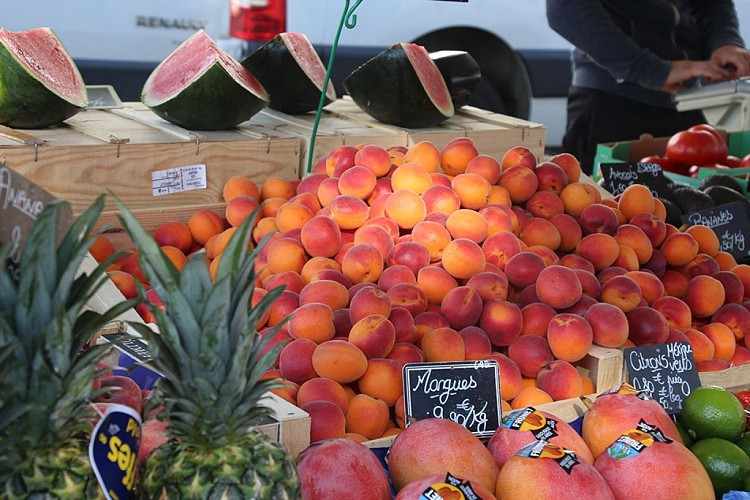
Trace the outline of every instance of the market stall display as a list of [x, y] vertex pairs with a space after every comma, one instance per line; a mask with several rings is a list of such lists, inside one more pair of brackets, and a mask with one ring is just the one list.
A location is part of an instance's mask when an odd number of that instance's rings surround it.
[[[734, 454], [746, 437], [745, 409], [734, 392], [750, 388], [750, 265], [739, 261], [708, 224], [670, 222], [667, 204], [648, 185], [628, 182], [612, 194], [584, 175], [575, 156], [542, 156], [544, 127], [464, 107], [456, 113], [446, 86], [438, 99], [430, 83], [446, 84], [439, 70], [420, 46], [396, 45], [428, 100], [441, 116], [412, 109], [408, 123], [380, 117], [348, 97], [329, 104], [321, 132], [310, 166], [302, 159], [312, 118], [262, 110], [218, 126], [201, 110], [189, 123], [139, 105], [77, 114], [58, 129], [3, 132], [24, 151], [9, 147], [7, 163], [76, 198], [74, 231], [56, 247], [45, 211], [25, 247], [17, 292], [12, 272], [4, 266], [1, 288], [0, 384], [11, 396], [0, 399], [0, 415], [25, 416], [25, 397], [47, 398], [36, 406], [59, 405], [36, 416], [42, 425], [21, 437], [0, 425], [0, 437], [13, 451], [0, 462], [0, 478], [16, 495], [50, 488], [29, 469], [28, 453], [42, 449], [50, 457], [73, 437], [75, 460], [98, 471], [94, 452], [88, 460], [81, 451], [91, 419], [77, 419], [80, 412], [118, 401], [147, 423], [130, 431], [142, 435], [139, 452], [119, 448], [110, 463], [122, 463], [130, 490], [144, 496], [239, 495], [262, 498], [328, 498], [369, 483], [381, 498], [413, 491], [478, 493], [487, 498], [572, 495], [627, 499], [636, 484], [661, 498], [708, 498], [743, 486], [750, 458]], [[703, 386], [665, 404], [661, 395], [629, 384], [623, 354], [675, 342], [685, 350], [679, 369], [692, 371]], [[99, 192], [92, 208], [86, 209], [96, 183], [71, 188], [70, 165], [55, 177], [36, 164], [55, 140], [73, 129], [87, 138], [58, 152], [64, 157], [117, 152], [107, 171], [123, 178], [107, 195], [112, 211]], [[474, 401], [476, 379], [419, 373], [405, 385], [404, 366], [428, 362], [447, 367], [464, 361], [497, 371], [496, 409]], [[63, 307], [56, 308], [55, 336], [33, 335], [29, 351], [45, 369], [38, 373], [24, 361], [21, 328], [6, 321], [37, 321], [67, 288], [56, 293], [54, 282], [84, 287]], [[264, 429], [262, 418], [275, 413], [267, 398], [283, 400], [305, 416], [304, 436], [284, 440], [284, 425]], [[137, 137], [141, 126], [178, 140], [137, 146], [143, 164], [118, 173], [131, 134]], [[68, 389], [59, 379], [48, 384], [63, 396], [20, 393], [45, 384], [11, 384], [16, 372], [75, 381]], [[431, 415], [416, 419], [403, 401], [412, 390], [435, 400]], [[716, 445], [710, 439], [726, 439], [723, 458], [740, 472], [719, 478], [709, 455]], [[117, 398], [110, 387], [137, 380], [137, 369], [152, 369], [148, 387], [131, 388], [135, 398]], [[190, 39], [218, 72], [227, 62], [200, 32]], [[246, 143], [269, 164], [249, 157], [193, 158], [184, 155], [243, 148]], [[698, 395], [718, 390], [729, 427], [705, 420], [716, 400]], [[491, 410], [503, 417], [486, 442], [470, 429], [482, 428]], [[97, 494], [90, 473], [64, 483]], [[96, 364], [106, 350], [108, 362], [131, 364], [132, 373], [107, 373], [116, 366]], [[268, 158], [280, 138], [289, 140], [290, 156]], [[173, 147], [182, 154], [176, 167], [168, 157], [150, 159], [148, 151], [170, 156]], [[201, 185], [172, 191], [174, 182], [187, 178]], [[65, 429], [49, 416], [76, 421]], [[85, 164], [86, 175], [93, 176], [102, 167]], [[75, 329], [79, 317], [98, 320]], [[13, 242], [2, 250], [6, 264]], [[103, 430], [91, 439], [108, 440]], [[232, 131], [201, 132], [226, 126]], [[683, 489], [667, 487], [675, 478]], [[59, 277], [55, 266], [69, 265]]]

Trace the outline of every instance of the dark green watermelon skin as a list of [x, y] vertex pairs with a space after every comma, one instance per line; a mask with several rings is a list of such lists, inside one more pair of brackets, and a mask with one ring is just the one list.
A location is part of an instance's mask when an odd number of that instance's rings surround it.
[[381, 122], [407, 128], [419, 128], [435, 126], [449, 118], [435, 106], [423, 86], [415, 70], [411, 65], [403, 48], [397, 44], [369, 60], [344, 79], [343, 86], [356, 104], [369, 115]]
[[[269, 108], [288, 114], [302, 114], [317, 110], [320, 102], [321, 91], [310, 79], [298, 63], [283, 41], [282, 36], [278, 35], [241, 61], [242, 65], [260, 81], [270, 94]], [[327, 94], [324, 105], [330, 104], [333, 100]]]
[[146, 96], [142, 96], [142, 100], [155, 114], [176, 125], [190, 130], [223, 130], [232, 128], [249, 119], [268, 105], [268, 101], [261, 99], [235, 81], [217, 61], [199, 78], [171, 99], [161, 104], [150, 104]]
[[42, 128], [57, 125], [81, 111], [84, 107], [75, 105], [56, 95], [25, 71], [11, 55], [4, 45], [0, 44], [0, 124], [14, 128], [29, 129]]

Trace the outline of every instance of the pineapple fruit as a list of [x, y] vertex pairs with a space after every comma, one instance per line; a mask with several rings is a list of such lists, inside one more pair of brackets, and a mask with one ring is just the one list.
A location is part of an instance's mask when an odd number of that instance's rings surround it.
[[201, 252], [190, 257], [181, 271], [177, 270], [151, 237], [118, 199], [121, 222], [138, 249], [140, 265], [150, 284], [166, 306], [166, 313], [157, 307], [151, 308], [160, 334], [154, 334], [146, 325], [133, 325], [148, 341], [153, 356], [146, 366], [165, 376], [158, 382], [153, 395], [163, 408], [157, 417], [167, 422], [168, 441], [155, 449], [146, 457], [140, 470], [139, 494], [147, 498], [197, 498], [292, 499], [301, 496], [295, 458], [289, 456], [281, 445], [250, 428], [261, 418], [272, 411], [259, 403], [266, 392], [278, 386], [279, 381], [259, 378], [272, 365], [282, 346], [277, 346], [265, 352], [272, 334], [261, 337], [256, 330], [258, 322], [282, 289], [271, 290], [256, 306], [250, 306], [256, 278], [254, 266], [255, 256], [262, 243], [253, 251], [250, 247], [251, 221], [257, 214], [248, 217], [238, 229], [222, 255], [215, 279], [211, 279], [205, 255]]
[[17, 282], [9, 269], [12, 246], [7, 244], [0, 252], [0, 404], [0, 498], [103, 498], [88, 457], [88, 446], [93, 424], [98, 416], [86, 400], [92, 397], [93, 382], [98, 374], [96, 366], [107, 354], [105, 344], [82, 349], [90, 338], [107, 323], [135, 304], [125, 300], [103, 314], [87, 309], [86, 303], [106, 280], [105, 270], [115, 256], [102, 263], [89, 274], [79, 274], [79, 268], [93, 240], [89, 237], [103, 207], [103, 197], [99, 197], [77, 220], [58, 243], [57, 225], [64, 202], [59, 201], [48, 204], [32, 226], [21, 257]]

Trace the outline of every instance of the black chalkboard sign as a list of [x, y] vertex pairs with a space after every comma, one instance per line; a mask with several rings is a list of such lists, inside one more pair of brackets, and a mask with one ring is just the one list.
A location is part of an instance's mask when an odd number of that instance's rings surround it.
[[481, 360], [479, 361], [415, 363], [405, 364], [403, 368], [404, 395], [406, 423], [429, 418], [447, 418], [464, 426], [480, 438], [492, 436], [501, 422], [499, 364], [494, 360]]
[[130, 336], [125, 333], [112, 333], [102, 336], [102, 339], [106, 340], [112, 343], [117, 349], [126, 354], [138, 362], [146, 362], [153, 358], [147, 344], [141, 339]]
[[[0, 163], [0, 245], [11, 244], [12, 248], [10, 255], [9, 267], [14, 279], [18, 280], [19, 267], [24, 245], [34, 223], [46, 205], [52, 202], [56, 197], [11, 168]], [[57, 229], [58, 241], [62, 239], [72, 223], [72, 210], [68, 204], [60, 207]]]
[[683, 215], [682, 219], [683, 223], [693, 225], [704, 225], [710, 227], [718, 236], [722, 250], [731, 254], [739, 261], [747, 259], [750, 255], [750, 219], [745, 205], [741, 200], [704, 210]]
[[656, 196], [664, 198], [669, 195], [669, 181], [664, 174], [661, 166], [657, 163], [642, 163], [638, 162], [633, 164], [627, 163], [601, 163], [600, 166], [604, 187], [607, 191], [616, 196], [621, 193], [631, 184], [641, 184], [649, 187]]
[[628, 371], [628, 380], [637, 389], [642, 390], [661, 404], [669, 414], [675, 414], [682, 411], [682, 402], [693, 390], [701, 385], [693, 355], [692, 346], [687, 342], [672, 342], [665, 344], [658, 344], [625, 349], [625, 360]]

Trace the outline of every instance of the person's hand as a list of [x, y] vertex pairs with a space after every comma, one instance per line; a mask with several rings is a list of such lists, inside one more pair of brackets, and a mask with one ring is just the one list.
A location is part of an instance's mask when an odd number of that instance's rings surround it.
[[711, 57], [711, 61], [729, 72], [730, 78], [734, 79], [750, 75], [750, 52], [744, 48], [736, 45], [724, 45], [715, 50]]
[[661, 89], [673, 93], [686, 88], [685, 82], [697, 78], [701, 77], [710, 83], [727, 79], [730, 77], [730, 73], [726, 70], [718, 63], [712, 60], [706, 61], [680, 60], [671, 62], [671, 71]]

